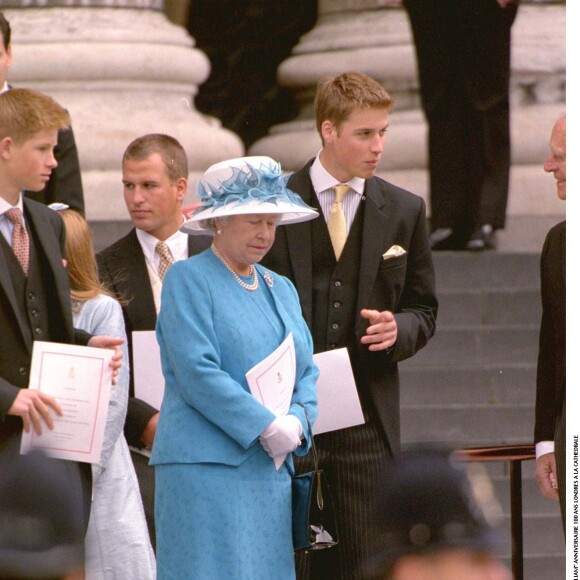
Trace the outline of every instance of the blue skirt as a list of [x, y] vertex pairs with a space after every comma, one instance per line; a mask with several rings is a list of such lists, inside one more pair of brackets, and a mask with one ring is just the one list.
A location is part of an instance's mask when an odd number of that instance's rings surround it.
[[155, 466], [156, 480], [155, 506], [157, 573], [158, 580], [273, 580], [295, 580], [292, 538], [291, 477], [285, 464], [276, 472], [272, 459], [261, 449], [239, 466], [230, 466], [219, 464], [159, 464]]

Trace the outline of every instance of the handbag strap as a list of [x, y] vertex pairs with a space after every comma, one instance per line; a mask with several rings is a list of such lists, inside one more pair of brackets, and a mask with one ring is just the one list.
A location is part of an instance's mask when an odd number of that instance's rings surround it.
[[308, 434], [310, 439], [312, 452], [314, 463], [314, 469], [318, 472], [318, 457], [314, 437], [310, 420], [309, 419], [307, 411], [304, 405], [297, 403], [298, 406], [302, 407], [306, 420], [308, 428]]

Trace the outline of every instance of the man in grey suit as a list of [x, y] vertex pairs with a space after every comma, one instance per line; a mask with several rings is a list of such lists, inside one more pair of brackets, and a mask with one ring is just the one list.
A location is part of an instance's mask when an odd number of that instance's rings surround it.
[[[133, 141], [126, 149], [122, 163], [124, 198], [134, 228], [124, 237], [100, 252], [97, 256], [100, 278], [119, 299], [123, 308], [132, 369], [132, 331], [154, 330], [160, 305], [161, 287], [166, 270], [172, 262], [184, 259], [209, 247], [211, 239], [186, 235], [178, 230], [184, 221], [182, 203], [187, 190], [188, 164], [186, 153], [178, 141], [168, 135], [148, 134]], [[132, 372], [128, 408], [124, 431], [132, 452], [132, 457], [139, 482], [152, 543], [155, 548], [154, 507], [154, 469], [148, 465], [149, 453], [154, 441], [159, 411], [135, 395]]]
[[[263, 261], [264, 265], [290, 278], [296, 285], [305, 318], [312, 332], [315, 353], [346, 346], [348, 350], [365, 418], [363, 425], [316, 436], [319, 458], [334, 487], [340, 539], [337, 547], [310, 554], [299, 561], [299, 577], [353, 580], [360, 577], [360, 567], [367, 556], [371, 540], [368, 529], [373, 509], [374, 484], [389, 460], [399, 451], [400, 439], [398, 362], [410, 357], [425, 345], [434, 333], [437, 308], [433, 265], [426, 224], [425, 202], [420, 198], [375, 176], [383, 152], [391, 102], [390, 96], [379, 83], [361, 73], [347, 73], [320, 81], [315, 101], [316, 124], [324, 146], [319, 154], [289, 180], [288, 187], [300, 194], [307, 204], [320, 210], [321, 217], [310, 222], [279, 228], [274, 245]], [[297, 467], [300, 471], [310, 468], [302, 463]]]

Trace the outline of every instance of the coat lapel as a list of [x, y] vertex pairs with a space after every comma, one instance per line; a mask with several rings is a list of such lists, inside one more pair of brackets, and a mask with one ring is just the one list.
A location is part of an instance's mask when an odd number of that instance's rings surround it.
[[127, 244], [122, 249], [122, 254], [116, 257], [119, 265], [124, 264], [130, 265], [130, 268], [119, 268], [123, 273], [123, 277], [118, 283], [119, 290], [123, 298], [127, 299], [126, 312], [134, 330], [155, 328], [157, 317], [154, 299], [145, 258], [134, 229], [127, 236]]
[[[311, 248], [311, 225], [310, 221], [289, 225], [283, 229], [288, 241], [288, 249], [294, 277], [294, 281], [301, 303], [305, 320], [310, 328], [312, 324], [312, 252], [308, 250]], [[288, 188], [299, 194], [307, 205], [312, 205], [311, 200], [314, 193], [309, 174], [310, 163], [297, 173], [292, 175], [288, 182]]]
[[188, 235], [188, 257], [191, 257], [195, 255], [200, 253], [210, 247], [212, 242], [212, 237], [210, 236]]
[[[24, 343], [30, 352], [31, 345], [24, 330], [26, 327], [27, 322], [22, 316], [17, 302], [13, 284], [9, 274], [8, 266], [5, 263], [0, 269], [0, 286], [7, 298], [11, 309], [13, 312], [17, 320], [19, 329]], [[11, 247], [7, 244], [10, 252], [12, 251]]]
[[[64, 249], [61, 245], [61, 241], [57, 236], [57, 231], [37, 209], [39, 204], [24, 197], [23, 201], [27, 219], [30, 219], [39, 241], [41, 248], [36, 248], [40, 258], [43, 251], [54, 278], [55, 288], [62, 315], [65, 320], [70, 319], [72, 331], [71, 305], [69, 290], [69, 281], [67, 272], [63, 262], [63, 253]], [[69, 339], [72, 343], [75, 337], [67, 330], [70, 335]], [[49, 295], [49, 304], [53, 297]], [[64, 236], [64, 223], [62, 226]], [[44, 213], [45, 208], [41, 206]]]
[[368, 306], [372, 291], [377, 275], [382, 255], [385, 251], [388, 233], [394, 231], [396, 220], [393, 212], [389, 210], [388, 203], [378, 187], [375, 179], [367, 179], [365, 187], [365, 201], [362, 242], [358, 290], [356, 336], [362, 336], [369, 322], [359, 316], [360, 310]]

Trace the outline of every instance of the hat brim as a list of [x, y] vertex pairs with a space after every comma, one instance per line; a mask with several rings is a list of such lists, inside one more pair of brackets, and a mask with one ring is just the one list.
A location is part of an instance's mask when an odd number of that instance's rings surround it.
[[283, 200], [277, 200], [270, 202], [255, 200], [250, 202], [240, 204], [235, 202], [221, 207], [203, 209], [195, 213], [180, 227], [180, 231], [192, 235], [212, 235], [215, 233], [206, 220], [229, 216], [256, 214], [280, 214], [278, 225], [285, 225], [303, 222], [316, 218], [319, 214], [316, 210], [306, 207], [301, 207]]

